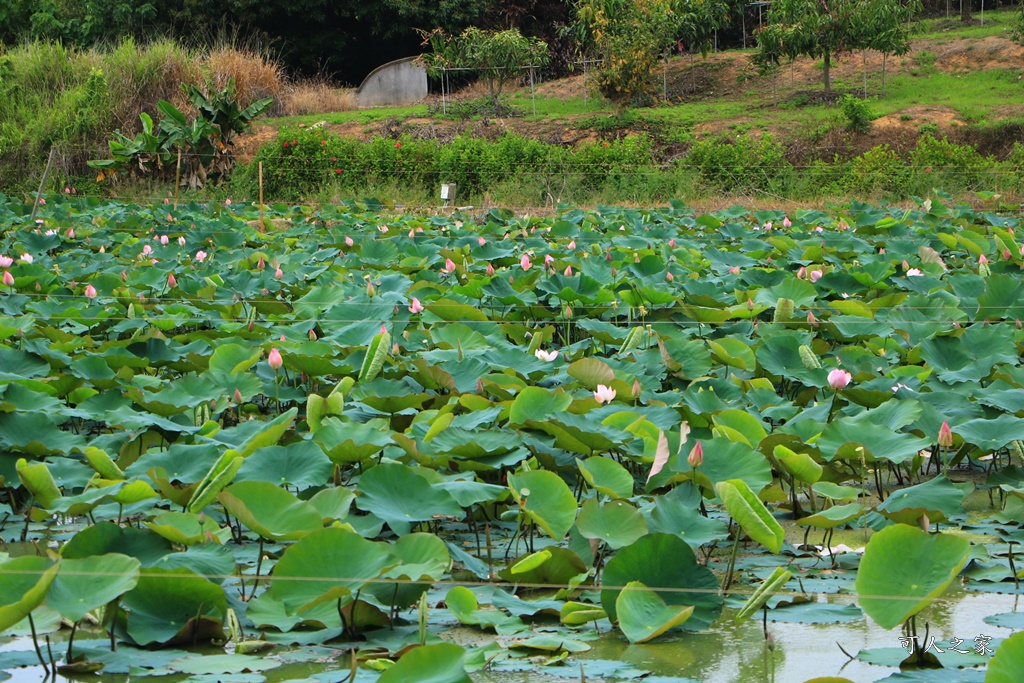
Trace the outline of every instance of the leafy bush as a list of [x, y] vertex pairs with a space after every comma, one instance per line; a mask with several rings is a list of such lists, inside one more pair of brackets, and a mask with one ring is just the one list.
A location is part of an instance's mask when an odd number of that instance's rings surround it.
[[886, 144], [882, 144], [867, 151], [850, 162], [848, 190], [854, 193], [870, 194], [875, 192], [896, 193], [904, 191], [910, 175], [910, 170], [895, 151]]
[[706, 181], [722, 192], [742, 192], [769, 188], [780, 190], [791, 170], [791, 164], [785, 157], [783, 148], [768, 133], [756, 138], [748, 133], [736, 138], [723, 137], [701, 140], [694, 144], [686, 158], [688, 164], [699, 171]]
[[994, 169], [994, 160], [982, 157], [972, 145], [956, 145], [945, 138], [940, 140], [930, 135], [926, 135], [920, 138], [915, 148], [910, 155], [911, 166], [914, 168], [915, 178], [926, 190], [932, 187], [939, 187], [952, 191], [966, 189], [981, 189], [994, 178], [989, 177]]
[[840, 106], [841, 111], [847, 122], [847, 130], [864, 133], [870, 130], [874, 116], [868, 106], [867, 102], [849, 94], [845, 94], [842, 98]]

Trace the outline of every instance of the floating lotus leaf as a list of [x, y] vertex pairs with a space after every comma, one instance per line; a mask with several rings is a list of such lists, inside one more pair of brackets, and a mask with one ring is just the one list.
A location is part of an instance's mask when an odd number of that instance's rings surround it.
[[856, 584], [860, 606], [881, 628], [892, 629], [928, 606], [950, 586], [967, 562], [970, 552], [970, 542], [965, 538], [943, 534], [931, 535], [915, 527], [899, 524], [881, 530], [873, 535], [866, 546], [857, 575]]

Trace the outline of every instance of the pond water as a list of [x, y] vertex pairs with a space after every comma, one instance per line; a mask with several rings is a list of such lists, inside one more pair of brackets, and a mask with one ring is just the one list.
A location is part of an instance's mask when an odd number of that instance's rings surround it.
[[[643, 644], [631, 645], [605, 622], [600, 636], [591, 638], [594, 628], [584, 628], [577, 637], [588, 641], [592, 649], [571, 659], [568, 664], [543, 667], [534, 659], [505, 660], [492, 669], [471, 673], [477, 683], [538, 683], [580, 680], [581, 667], [588, 681], [620, 681], [640, 679], [646, 682], [699, 681], [706, 683], [732, 683], [738, 681], [800, 682], [819, 676], [842, 676], [855, 681], [879, 681], [899, 672], [899, 668], [848, 658], [838, 646], [855, 656], [864, 649], [889, 648], [893, 657], [901, 647], [899, 630], [885, 631], [863, 617], [843, 623], [819, 624], [767, 622], [773, 645], [766, 645], [759, 617], [737, 625], [731, 620], [736, 611], [727, 609], [715, 627], [704, 633], [684, 633]], [[1020, 594], [973, 592], [956, 587], [922, 613], [918, 632], [924, 645], [924, 621], [939, 648], [946, 649], [954, 636], [964, 641], [960, 649], [972, 649], [976, 635], [992, 636], [993, 643], [1012, 634], [1012, 629], [988, 624], [983, 618], [1000, 613], [1024, 613]], [[315, 660], [287, 664], [255, 674], [190, 679], [203, 682], [274, 683], [307, 679], [332, 683], [348, 679], [347, 657], [341, 649], [336, 661], [322, 661], [330, 648], [316, 648], [306, 653]], [[190, 680], [187, 676], [137, 676], [108, 674], [75, 679], [108, 683], [173, 683]], [[983, 669], [954, 669], [943, 672], [921, 672], [921, 681], [982, 680]], [[30, 666], [7, 670], [11, 683], [36, 683], [45, 677], [41, 666]], [[15, 637], [0, 645], [0, 666], [11, 653], [31, 650], [31, 638]], [[441, 636], [461, 641], [481, 640], [479, 631], [454, 626]], [[818, 604], [850, 605], [854, 598], [846, 595], [818, 594]], [[372, 681], [372, 673], [361, 669], [357, 681]], [[268, 656], [272, 661], [288, 650], [283, 649]], [[58, 675], [56, 681], [70, 680]], [[785, 612], [776, 610], [770, 616]]]

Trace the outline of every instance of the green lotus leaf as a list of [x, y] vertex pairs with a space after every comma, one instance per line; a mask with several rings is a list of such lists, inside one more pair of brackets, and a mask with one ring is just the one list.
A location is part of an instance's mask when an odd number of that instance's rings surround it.
[[988, 664], [985, 683], [1013, 683], [1020, 678], [1020, 672], [1024, 670], [1024, 633], [1018, 632], [1005, 639], [995, 652]]
[[138, 559], [121, 554], [111, 553], [79, 559], [64, 559], [46, 597], [46, 604], [72, 622], [77, 622], [87, 613], [116, 599], [136, 586], [139, 576], [140, 563]]
[[631, 643], [643, 643], [655, 638], [669, 630], [685, 623], [693, 614], [695, 606], [669, 606], [661, 598], [657, 592], [648, 588], [641, 581], [630, 581], [618, 594], [615, 605], [619, 628]]
[[309, 441], [298, 441], [284, 446], [271, 446], [258, 449], [244, 461], [234, 479], [235, 482], [254, 481], [266, 481], [281, 485], [289, 485], [302, 489], [322, 485], [328, 480], [333, 470], [333, 464], [316, 443]]
[[431, 520], [436, 516], [445, 516], [459, 518], [463, 517], [463, 508], [444, 490], [433, 486], [425, 479], [416, 474], [411, 467], [398, 463], [383, 463], [367, 471], [358, 482], [359, 495], [355, 503], [360, 509], [371, 512], [387, 522], [395, 530], [405, 533], [411, 523]]
[[230, 536], [231, 530], [227, 528], [221, 528], [214, 519], [196, 514], [182, 512], [170, 511], [155, 516], [146, 526], [155, 533], [173, 543], [188, 546], [207, 542], [209, 533], [213, 543], [224, 543]]
[[952, 483], [943, 474], [920, 484], [895, 491], [882, 503], [877, 506], [876, 510], [890, 520], [901, 523], [914, 525], [922, 515], [926, 515], [931, 522], [944, 522], [961, 511], [961, 504], [965, 496], [965, 491]]
[[634, 480], [632, 475], [620, 464], [611, 458], [599, 456], [594, 456], [584, 460], [576, 459], [576, 463], [585, 481], [599, 493], [615, 498], [630, 498], [633, 494]]
[[600, 503], [593, 497], [584, 502], [576, 522], [577, 529], [583, 537], [590, 539], [600, 539], [614, 550], [631, 544], [648, 532], [647, 522], [637, 509], [625, 501], [618, 500]]
[[450, 643], [440, 643], [416, 647], [407, 652], [392, 666], [385, 671], [378, 679], [379, 683], [404, 683], [414, 680], [418, 683], [472, 683], [472, 679], [466, 674], [464, 662], [466, 652], [461, 646]]
[[122, 596], [121, 603], [128, 612], [126, 627], [127, 635], [138, 645], [185, 643], [224, 638], [221, 627], [227, 611], [226, 595], [220, 586], [186, 568], [166, 569], [145, 567], [140, 570], [137, 585]]
[[823, 511], [798, 519], [797, 524], [804, 526], [810, 526], [823, 529], [831, 529], [848, 523], [864, 515], [866, 508], [857, 502], [844, 505], [835, 505]]
[[385, 545], [366, 540], [351, 531], [340, 528], [327, 528], [311, 533], [287, 548], [273, 569], [273, 578], [269, 591], [270, 597], [283, 603], [289, 614], [302, 614], [325, 602], [339, 602], [343, 605], [351, 602], [355, 592], [382, 575], [384, 571], [399, 562]]
[[469, 588], [462, 586], [456, 586], [448, 590], [445, 599], [445, 603], [452, 614], [461, 623], [488, 629], [493, 629], [498, 633], [504, 635], [512, 634], [527, 630], [526, 625], [517, 617], [511, 616], [499, 610], [481, 610], [477, 597]]
[[110, 553], [116, 553], [130, 556], [139, 560], [143, 567], [152, 566], [172, 550], [171, 545], [167, 540], [150, 531], [120, 526], [111, 521], [94, 524], [82, 529], [61, 547], [61, 556], [66, 559], [78, 559]]
[[364, 460], [379, 452], [392, 441], [390, 433], [368, 424], [352, 422], [345, 422], [335, 417], [323, 418], [321, 429], [314, 434], [313, 438], [332, 462], [342, 466]]
[[[617, 620], [616, 602], [622, 588], [634, 580], [652, 588], [664, 603], [671, 606], [694, 606], [694, 612], [686, 623], [687, 630], [704, 630], [720, 614], [723, 603], [718, 579], [710, 569], [699, 564], [689, 545], [679, 537], [665, 534], [648, 534], [631, 545], [620, 550], [607, 564], [602, 574], [602, 583], [607, 587], [601, 593], [601, 602], [610, 619]], [[657, 588], [673, 589], [664, 591]]]
[[245, 526], [265, 539], [275, 541], [296, 540], [324, 527], [321, 515], [310, 503], [300, 500], [274, 483], [262, 481], [249, 481], [234, 484], [224, 489], [217, 497], [226, 510]]
[[514, 499], [529, 520], [533, 522], [549, 536], [557, 541], [563, 538], [575, 521], [577, 510], [576, 500], [566, 483], [555, 473], [543, 470], [536, 470], [515, 474], [509, 474], [507, 478], [509, 489]]
[[915, 527], [899, 524], [884, 529], [873, 535], [866, 546], [857, 575], [856, 586], [862, 609], [881, 627], [891, 629], [925, 608], [945, 591], [964, 567], [970, 555], [970, 542], [964, 538], [941, 534], [931, 535]]
[[749, 597], [734, 618], [735, 622], [742, 622], [749, 618], [766, 604], [776, 593], [780, 591], [793, 576], [791, 572], [781, 567], [776, 567], [772, 574], [762, 582]]
[[47, 558], [34, 556], [25, 556], [0, 563], [0, 632], [5, 631], [23, 620], [36, 608], [43, 603], [49, 589], [56, 577], [60, 567], [60, 562], [54, 563]]
[[743, 480], [734, 479], [717, 483], [716, 490], [730, 516], [751, 539], [763, 545], [773, 553], [779, 554], [784, 540], [784, 531], [781, 526]]

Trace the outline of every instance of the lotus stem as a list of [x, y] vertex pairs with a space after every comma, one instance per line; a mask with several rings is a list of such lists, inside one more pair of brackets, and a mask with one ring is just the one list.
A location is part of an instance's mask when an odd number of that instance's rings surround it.
[[739, 539], [738, 536], [734, 537], [731, 555], [729, 561], [726, 579], [723, 591], [727, 593], [731, 585], [733, 577], [735, 562], [737, 557], [739, 544]]
[[32, 615], [30, 610], [27, 616], [30, 627], [34, 648], [40, 663], [49, 677], [50, 669], [48, 664], [44, 658], [38, 642], [38, 638]]

